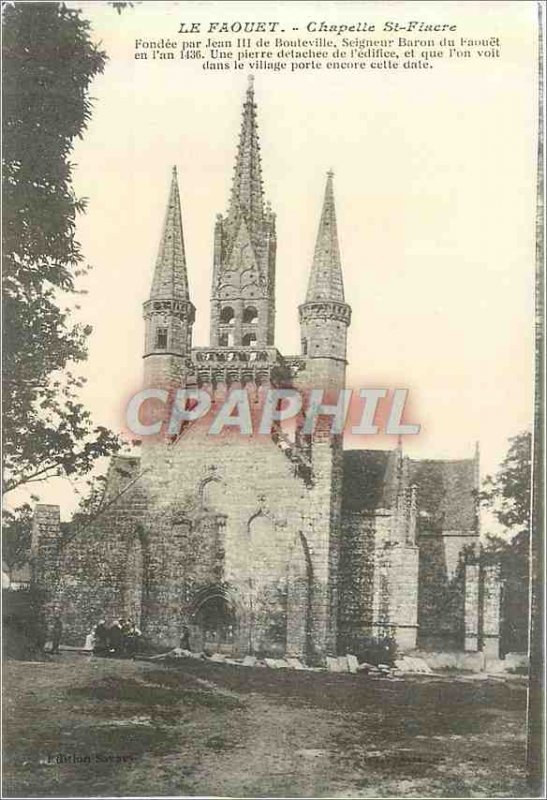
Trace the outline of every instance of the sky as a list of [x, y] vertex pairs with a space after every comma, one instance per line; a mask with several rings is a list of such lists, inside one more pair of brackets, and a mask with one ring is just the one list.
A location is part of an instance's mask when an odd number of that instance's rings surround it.
[[[507, 449], [507, 438], [532, 425], [537, 87], [536, 5], [530, 2], [342, 3], [142, 3], [119, 14], [104, 2], [68, 4], [80, 8], [109, 57], [105, 72], [91, 84], [94, 107], [88, 130], [73, 152], [75, 194], [88, 198], [88, 211], [78, 220], [77, 237], [92, 271], [81, 282], [78, 317], [93, 326], [84, 373], [88, 381], [82, 395], [96, 422], [120, 430], [127, 397], [141, 386], [144, 327], [141, 308], [149, 292], [173, 166], [178, 168], [190, 291], [197, 313], [193, 344], [207, 345], [214, 219], [226, 210], [247, 76], [246, 72], [203, 70], [198, 61], [135, 61], [135, 38], [176, 38], [181, 20], [281, 20], [297, 26], [312, 18], [340, 22], [422, 19], [434, 22], [457, 22], [460, 34], [477, 38], [500, 36], [500, 59], [440, 62], [431, 70], [255, 73], [255, 85], [265, 190], [278, 219], [276, 347], [284, 354], [299, 353], [298, 304], [304, 300], [327, 171], [333, 169], [341, 254], [347, 300], [354, 312], [348, 340], [348, 386], [408, 387], [413, 420], [423, 426], [420, 436], [405, 438], [404, 449], [411, 457], [466, 458], [480, 441], [482, 475], [495, 469]], [[59, 479], [32, 488], [44, 502], [61, 503], [65, 517], [75, 505], [75, 485]], [[366, 437], [363, 447], [392, 447], [393, 439]]]

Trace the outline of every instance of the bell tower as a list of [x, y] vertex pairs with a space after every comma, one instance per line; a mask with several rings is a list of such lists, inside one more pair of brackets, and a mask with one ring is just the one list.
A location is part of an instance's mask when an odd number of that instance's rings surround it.
[[[338, 240], [333, 185], [333, 172], [328, 172], [323, 204], [305, 302], [299, 308], [301, 330], [302, 352], [306, 365], [303, 373], [298, 376], [298, 382], [303, 391], [323, 389], [323, 403], [329, 405], [338, 402], [339, 391], [345, 387], [347, 331], [350, 323], [351, 309], [345, 301], [341, 263]], [[314, 645], [317, 653], [336, 653], [338, 604], [338, 573], [341, 527], [341, 506], [343, 471], [343, 433], [331, 433], [331, 421], [324, 416], [318, 418], [313, 432], [309, 437], [309, 453], [315, 482], [309, 492], [308, 529], [306, 533], [311, 552], [315, 586], [312, 601], [315, 637]]]
[[299, 308], [302, 354], [306, 360], [305, 380], [308, 386], [320, 387], [326, 390], [343, 388], [345, 384], [347, 333], [351, 318], [351, 308], [345, 301], [343, 279], [338, 239], [333, 184], [333, 171], [328, 171], [323, 204], [305, 302]]
[[250, 75], [243, 107], [242, 121], [229, 206], [226, 216], [219, 214], [215, 225], [213, 277], [211, 297], [211, 319], [210, 344], [214, 347], [257, 347], [274, 346], [275, 290], [275, 261], [276, 249], [275, 216], [264, 200], [261, 162], [253, 79]]
[[190, 300], [186, 264], [180, 200], [176, 167], [173, 167], [172, 178], [167, 209], [149, 300], [143, 304], [143, 312], [145, 323], [144, 376], [145, 386], [164, 387], [180, 385], [186, 373], [192, 345], [192, 329], [195, 317], [195, 309]]

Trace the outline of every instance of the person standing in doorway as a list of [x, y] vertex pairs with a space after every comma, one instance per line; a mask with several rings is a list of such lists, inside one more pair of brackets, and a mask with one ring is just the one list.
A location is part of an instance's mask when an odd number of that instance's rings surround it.
[[52, 629], [52, 654], [59, 654], [59, 650], [62, 636], [63, 629], [61, 617], [57, 611], [54, 617]]
[[190, 644], [190, 632], [188, 627], [184, 624], [182, 631], [180, 642], [180, 649], [189, 651], [191, 649]]

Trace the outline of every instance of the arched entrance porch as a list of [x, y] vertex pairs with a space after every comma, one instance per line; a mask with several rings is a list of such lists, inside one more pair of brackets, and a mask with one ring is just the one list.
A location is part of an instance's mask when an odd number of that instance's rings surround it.
[[238, 638], [239, 628], [235, 602], [229, 591], [225, 587], [217, 586], [211, 586], [199, 592], [192, 605], [188, 621], [189, 625], [192, 649], [201, 650], [207, 653], [221, 653], [227, 655], [234, 655], [238, 650]]

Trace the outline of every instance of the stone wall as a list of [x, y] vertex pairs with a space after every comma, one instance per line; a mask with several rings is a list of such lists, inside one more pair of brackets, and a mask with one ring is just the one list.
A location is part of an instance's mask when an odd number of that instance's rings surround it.
[[340, 555], [339, 584], [339, 602], [338, 615], [339, 635], [338, 648], [340, 653], [351, 652], [358, 638], [372, 633], [372, 622], [374, 575], [375, 522], [373, 517], [368, 517], [359, 512], [346, 511], [343, 516]]
[[419, 646], [428, 651], [463, 649], [465, 636], [465, 605], [466, 601], [465, 576], [465, 566], [467, 555], [474, 547], [477, 541], [477, 535], [454, 532], [422, 531], [418, 534], [417, 542], [419, 547], [419, 591], [418, 602]]
[[[358, 637], [392, 635], [403, 652], [416, 646], [416, 628], [420, 624], [419, 646], [432, 651], [486, 647], [492, 655], [498, 643], [499, 581], [495, 570], [483, 569], [468, 556], [475, 537], [421, 532], [417, 547], [404, 538], [391, 510], [381, 509], [373, 515], [341, 508], [342, 452], [339, 440], [316, 437], [311, 446], [312, 480], [303, 480], [292, 457], [268, 436], [243, 437], [238, 433], [213, 438], [198, 424], [187, 429], [176, 443], [149, 440], [141, 449], [141, 458], [113, 458], [103, 503], [97, 519], [61, 539], [57, 506], [37, 506], [33, 542], [35, 581], [50, 589], [51, 603], [62, 611], [67, 643], [80, 644], [100, 618], [128, 617], [137, 621], [148, 640], [165, 647], [178, 646], [184, 625], [190, 628], [192, 645], [242, 653], [289, 654], [322, 660], [329, 653], [349, 651]], [[214, 613], [222, 619], [215, 628]]]
[[340, 480], [340, 459], [329, 442], [317, 446], [314, 485], [307, 485], [295, 472], [295, 465], [268, 436], [243, 437], [238, 434], [210, 438], [197, 424], [174, 444], [148, 441], [142, 448], [142, 459], [113, 459], [102, 508], [96, 520], [71, 534], [58, 550], [59, 580], [55, 596], [64, 618], [68, 642], [79, 645], [99, 619], [123, 616], [135, 619], [148, 639], [162, 646], [178, 646], [184, 624], [190, 628], [193, 645], [203, 645], [204, 639], [219, 632], [203, 631], [209, 603], [224, 603], [230, 644], [235, 652], [321, 654], [335, 650], [338, 538], [330, 534], [339, 524], [339, 508], [330, 487]]

